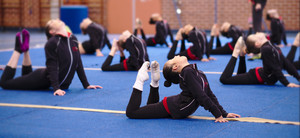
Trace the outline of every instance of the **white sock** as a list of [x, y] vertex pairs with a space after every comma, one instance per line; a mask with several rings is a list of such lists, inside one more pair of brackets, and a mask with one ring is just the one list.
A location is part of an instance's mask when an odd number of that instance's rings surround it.
[[148, 69], [150, 62], [146, 61], [147, 62], [144, 62], [142, 66], [139, 70], [137, 75], [136, 80], [133, 86], [133, 88], [137, 89], [141, 91], [143, 91], [143, 86], [145, 81], [149, 79], [148, 70]]
[[151, 81], [150, 85], [155, 88], [157, 88], [159, 85], [160, 76], [160, 72], [159, 63], [156, 61], [152, 61], [151, 64]]

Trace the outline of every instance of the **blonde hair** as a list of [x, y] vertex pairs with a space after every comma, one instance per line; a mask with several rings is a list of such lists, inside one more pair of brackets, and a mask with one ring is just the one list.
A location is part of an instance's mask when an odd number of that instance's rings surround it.
[[163, 19], [162, 18], [160, 14], [158, 13], [153, 13], [151, 16], [151, 17], [154, 21], [158, 21]]
[[271, 9], [267, 11], [267, 15], [268, 13], [270, 17], [275, 18], [279, 18], [279, 15], [277, 10], [275, 9]]
[[231, 24], [228, 22], [224, 22], [221, 27], [220, 30], [224, 32], [227, 32], [229, 29]]
[[50, 20], [46, 23], [45, 30], [45, 34], [47, 38], [48, 41], [52, 36], [52, 33], [51, 35], [50, 31], [52, 28], [51, 29], [50, 25], [53, 20], [52, 18], [51, 20]]
[[190, 24], [188, 24], [184, 26], [182, 30], [182, 33], [188, 34], [194, 27]]

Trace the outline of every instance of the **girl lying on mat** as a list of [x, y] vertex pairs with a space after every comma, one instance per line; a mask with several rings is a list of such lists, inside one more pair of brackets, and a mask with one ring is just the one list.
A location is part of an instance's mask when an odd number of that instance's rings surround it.
[[[22, 32], [22, 41], [21, 43], [20, 33], [17, 33], [16, 38], [15, 48], [13, 53], [2, 74], [0, 82], [0, 86], [4, 89], [33, 90], [48, 89], [51, 85], [54, 91], [54, 95], [64, 96], [66, 92], [61, 89], [67, 89], [71, 83], [76, 71], [81, 81], [84, 88], [89, 89], [93, 89], [102, 88], [101, 86], [95, 85], [90, 85], [87, 79], [83, 68], [81, 59], [80, 54], [78, 50], [78, 43], [76, 37], [66, 31], [64, 23], [58, 19], [55, 20], [51, 20], [47, 23], [46, 30], [46, 34], [48, 38], [48, 41], [45, 46], [46, 62], [46, 68], [42, 68], [32, 71], [32, 66], [30, 57], [29, 52], [29, 38], [30, 36], [28, 31], [24, 29]], [[22, 66], [22, 76], [20, 77], [14, 78], [15, 73], [19, 58], [22, 53], [24, 53], [24, 56]]]
[[81, 54], [94, 54], [96, 51], [96, 56], [103, 56], [102, 52], [101, 51], [104, 47], [106, 44], [110, 50], [111, 49], [111, 45], [109, 39], [108, 41], [107, 31], [103, 26], [94, 22], [90, 19], [89, 18], [85, 18], [80, 24], [80, 30], [81, 28], [83, 35], [88, 34], [90, 39], [83, 42], [81, 46], [79, 43], [79, 50]]
[[[217, 24], [214, 24], [212, 27], [211, 32], [210, 36], [211, 34], [210, 42], [209, 40], [208, 46], [210, 50], [209, 54], [215, 55], [232, 54], [232, 52], [237, 41], [239, 37], [244, 35], [244, 34], [243, 30], [239, 27], [231, 24], [228, 22], [224, 22], [221, 27], [219, 32], [219, 28]], [[221, 46], [221, 42], [219, 37], [219, 33], [221, 33], [224, 37], [231, 38], [232, 40], [232, 41], [227, 43], [223, 46]], [[217, 43], [217, 45], [215, 49], [211, 49], [213, 48], [213, 42], [215, 37], [216, 37]]]
[[[189, 24], [187, 25], [186, 25], [182, 28], [179, 29], [176, 35], [175, 41], [174, 41], [172, 46], [167, 56], [168, 59], [172, 59], [175, 55], [185, 56], [190, 60], [199, 60], [204, 62], [208, 62], [210, 60], [215, 60], [215, 58], [210, 57], [209, 53], [209, 49], [207, 44], [207, 40], [205, 32], [202, 30], [200, 30], [193, 26]], [[180, 53], [176, 54], [175, 54], [177, 47], [178, 41], [180, 40], [182, 41]], [[188, 41], [193, 43], [193, 46], [189, 47], [186, 51], [185, 46], [185, 40], [189, 40]], [[206, 53], [207, 59], [203, 58], [204, 53], [205, 55]]]
[[134, 35], [137, 36], [138, 30], [140, 30], [142, 38], [145, 42], [146, 42], [147, 46], [156, 46], [156, 44], [164, 45], [168, 46], [166, 39], [169, 34], [172, 43], [173, 41], [173, 36], [169, 25], [167, 21], [162, 18], [160, 14], [156, 13], [155, 13], [151, 15], [149, 23], [151, 24], [155, 24], [156, 32], [154, 37], [152, 37], [146, 38], [145, 33], [144, 35], [144, 30], [143, 30], [141, 21], [138, 17], [136, 20], [136, 27], [134, 30]]
[[[108, 56], [104, 62], [101, 67], [103, 71], [135, 71], [139, 70], [139, 69], [145, 61], [149, 61], [149, 58], [147, 52], [147, 47], [145, 42], [141, 39], [133, 35], [127, 30], [120, 35], [119, 40], [115, 40], [114, 38], [113, 42], [112, 47]], [[117, 51], [120, 51], [120, 63], [112, 65], [111, 64], [114, 56]], [[130, 55], [128, 58], [125, 58], [124, 50], [128, 51]]]
[[[274, 46], [271, 42], [267, 40], [264, 33], [257, 33], [248, 36], [246, 40], [246, 45], [242, 37], [240, 37], [235, 47], [230, 60], [222, 74], [220, 78], [221, 83], [226, 84], [264, 84], [273, 85], [279, 80], [284, 86], [291, 87], [300, 87], [300, 85], [289, 82], [286, 78], [282, 72], [282, 69], [286, 69], [288, 73], [295, 77], [300, 82], [300, 77], [295, 67], [291, 62], [284, 57], [279, 47]], [[248, 73], [246, 71], [245, 55], [247, 50], [247, 53], [252, 53], [256, 54], [261, 52], [261, 58], [263, 63], [263, 67], [258, 67], [254, 69], [250, 69]], [[232, 76], [234, 69], [238, 56], [240, 57], [238, 71], [236, 76]]]
[[169, 118], [180, 119], [185, 118], [192, 114], [196, 111], [199, 106], [203, 106], [207, 110], [208, 110], [213, 114], [216, 119], [215, 122], [229, 122], [223, 117], [227, 117], [231, 118], [240, 117], [240, 115], [233, 113], [227, 113], [219, 103], [216, 97], [213, 93], [210, 88], [207, 80], [205, 74], [197, 69], [196, 64], [189, 64], [187, 58], [184, 56], [175, 56], [174, 58], [166, 62], [163, 69], [163, 73], [166, 80], [164, 86], [169, 87], [172, 83], [177, 84], [179, 83], [182, 90], [180, 94], [164, 98], [160, 103], [159, 100], [159, 94], [158, 90], [160, 77], [160, 71], [158, 62], [154, 61], [151, 64], [151, 75], [150, 92], [146, 106], [140, 107], [141, 101], [141, 97], [143, 89], [144, 82], [149, 79], [148, 70], [150, 62], [144, 62], [144, 63], [138, 72], [136, 80], [133, 86], [133, 91], [129, 102], [127, 107], [126, 112], [127, 117], [135, 119], [160, 118]]

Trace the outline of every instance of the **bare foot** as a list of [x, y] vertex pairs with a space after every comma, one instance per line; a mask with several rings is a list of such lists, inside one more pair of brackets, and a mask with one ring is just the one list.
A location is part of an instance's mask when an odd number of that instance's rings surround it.
[[113, 42], [110, 53], [109, 54], [109, 55], [114, 56], [116, 52], [117, 50], [118, 52], [118, 47], [117, 40], [115, 39], [113, 39]]

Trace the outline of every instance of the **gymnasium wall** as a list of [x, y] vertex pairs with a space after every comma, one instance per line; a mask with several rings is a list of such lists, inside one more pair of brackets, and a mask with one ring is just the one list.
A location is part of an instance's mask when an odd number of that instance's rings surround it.
[[[44, 27], [47, 21], [53, 17], [58, 17], [52, 14], [58, 14], [59, 10], [53, 13], [53, 8], [59, 9], [59, 6], [64, 5], [86, 5], [89, 9], [89, 17], [96, 22], [102, 24], [106, 27], [111, 27], [109, 21], [110, 19], [109, 14], [109, 0], [54, 0], [58, 4], [53, 4], [53, 0], [4, 0], [0, 0], [0, 27], [16, 27], [37, 28]], [[246, 29], [248, 28], [248, 19], [251, 15], [251, 6], [248, 0], [217, 0], [217, 13], [215, 11], [215, 0], [175, 0], [182, 11], [180, 17], [183, 25], [187, 24], [191, 24], [203, 29], [209, 30], [214, 22], [214, 16], [217, 14], [218, 22], [220, 24], [227, 21]], [[278, 12], [285, 22], [286, 30], [295, 31], [299, 31], [300, 29], [299, 19], [300, 5], [299, 7], [300, 0], [268, 0], [264, 13], [264, 17], [267, 10], [273, 8], [278, 9]], [[159, 7], [161, 8], [161, 10], [157, 10], [169, 23], [172, 29], [178, 29], [179, 26], [174, 7], [173, 0], [135, 0], [136, 3], [147, 2], [151, 2], [155, 4], [148, 4], [149, 8], [135, 8], [141, 10], [137, 13], [147, 13], [151, 9]], [[146, 26], [148, 17], [142, 17], [145, 18], [144, 23]], [[122, 30], [113, 31], [116, 32], [121, 32]], [[266, 22], [268, 27], [270, 22]], [[116, 15], [120, 17], [124, 15]], [[132, 29], [131, 25], [128, 29]], [[120, 10], [119, 8], [114, 10]]]
[[[214, 12], [215, 0], [176, 0], [179, 8], [183, 11], [180, 16], [183, 25], [187, 24], [191, 24], [203, 29], [210, 29], [214, 21], [214, 17], [216, 13]], [[248, 19], [251, 15], [251, 4], [246, 0], [217, 0], [217, 11], [218, 24], [222, 24], [223, 22], [227, 21], [246, 29], [248, 28]], [[266, 6], [264, 10], [264, 17], [268, 9], [277, 9], [280, 15], [283, 19], [285, 23], [286, 30], [299, 31], [300, 22], [299, 18], [300, 14], [299, 6], [300, 0], [268, 0]], [[178, 22], [173, 4], [173, 0], [162, 0], [162, 13], [164, 18], [167, 19], [173, 29], [179, 28]], [[266, 21], [268, 27], [270, 23]]]

